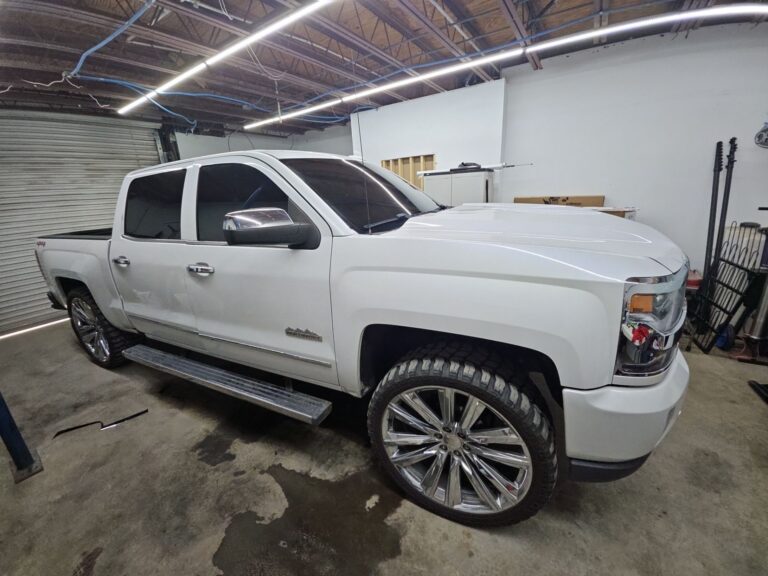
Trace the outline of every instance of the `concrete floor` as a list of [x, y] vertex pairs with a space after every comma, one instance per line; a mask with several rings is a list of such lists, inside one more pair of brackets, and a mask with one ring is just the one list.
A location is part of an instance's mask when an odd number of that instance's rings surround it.
[[[18, 485], [0, 468], [0, 575], [260, 575], [297, 575], [526, 574], [613, 575], [702, 574], [765, 575], [768, 571], [768, 408], [746, 385], [746, 379], [768, 380], [768, 369], [695, 353], [687, 355], [692, 369], [692, 385], [683, 414], [665, 442], [641, 470], [625, 480], [605, 485], [566, 484], [546, 509], [524, 524], [493, 530], [470, 529], [438, 518], [405, 501], [370, 463], [363, 424], [365, 407], [361, 401], [341, 399], [327, 423], [317, 430], [133, 364], [110, 373], [88, 362], [65, 324], [0, 342], [0, 386], [30, 444], [39, 449], [46, 471]], [[57, 431], [91, 421], [111, 422], [147, 409], [148, 413], [105, 431], [95, 425], [54, 437]]]

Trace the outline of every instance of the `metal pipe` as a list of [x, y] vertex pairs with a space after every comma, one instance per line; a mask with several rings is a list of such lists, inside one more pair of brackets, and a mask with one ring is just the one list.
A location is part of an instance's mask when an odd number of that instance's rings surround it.
[[736, 161], [735, 155], [737, 148], [737, 141], [736, 137], [732, 137], [729, 141], [729, 146], [728, 161], [726, 167], [726, 176], [720, 213], [720, 219], [718, 231], [717, 242], [715, 249], [715, 260], [719, 259], [721, 255], [722, 243], [725, 230], [730, 194], [734, 165]]
[[708, 280], [710, 268], [717, 212], [717, 204], [718, 200], [720, 176], [723, 166], [723, 141], [718, 141], [716, 145], [715, 158], [714, 162], [712, 190], [705, 255], [705, 260], [703, 270], [703, 278]]
[[17, 483], [43, 470], [39, 458], [35, 457], [28, 447], [17, 426], [3, 397], [0, 391], [0, 435], [11, 457], [15, 468], [14, 473], [14, 480]]

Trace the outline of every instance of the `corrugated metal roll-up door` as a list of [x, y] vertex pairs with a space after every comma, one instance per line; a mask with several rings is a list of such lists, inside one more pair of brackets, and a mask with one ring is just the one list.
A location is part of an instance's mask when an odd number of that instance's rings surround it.
[[122, 179], [128, 171], [159, 163], [159, 156], [156, 132], [158, 125], [118, 119], [51, 113], [0, 110], [0, 271], [0, 334], [63, 317], [64, 313], [50, 308], [46, 285], [38, 269], [34, 254], [35, 238], [42, 235], [112, 226], [115, 205]]

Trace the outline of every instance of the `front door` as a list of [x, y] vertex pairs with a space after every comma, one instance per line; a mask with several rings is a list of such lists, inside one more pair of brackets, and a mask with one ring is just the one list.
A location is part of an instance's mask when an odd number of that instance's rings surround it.
[[[187, 203], [184, 192], [187, 169], [167, 169], [144, 176], [139, 176], [130, 181], [122, 204], [117, 207], [117, 216], [109, 255], [112, 274], [126, 314], [137, 329], [155, 339], [186, 347], [200, 348], [195, 325], [196, 320], [187, 289], [187, 271], [182, 264], [187, 257], [189, 246], [184, 243], [188, 230], [182, 230], [182, 205]], [[192, 182], [186, 182], [188, 188]]]
[[[329, 281], [332, 237], [330, 229], [311, 207], [280, 175], [265, 164], [253, 158], [232, 156], [204, 161], [198, 168], [195, 201], [196, 240], [188, 245], [190, 258], [187, 285], [196, 316], [197, 331], [208, 352], [215, 356], [327, 386], [338, 387], [334, 354]], [[316, 249], [292, 249], [285, 246], [238, 246], [225, 244], [223, 232], [223, 217], [229, 212], [248, 208], [283, 208], [296, 221], [310, 222], [320, 230], [321, 242]]]

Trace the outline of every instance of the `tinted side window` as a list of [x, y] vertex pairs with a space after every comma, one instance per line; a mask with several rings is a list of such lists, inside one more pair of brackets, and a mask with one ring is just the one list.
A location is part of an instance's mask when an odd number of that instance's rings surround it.
[[[359, 233], [368, 233], [368, 224], [396, 218], [400, 215], [410, 216], [435, 209], [438, 205], [422, 193], [404, 182], [395, 182], [396, 177], [390, 180], [378, 174], [360, 162], [343, 159], [315, 158], [292, 158], [280, 160], [306, 183], [349, 225]], [[393, 222], [393, 226], [398, 226], [398, 222]]]
[[124, 233], [129, 236], [140, 238], [165, 239], [180, 239], [181, 208], [184, 182], [186, 170], [179, 170], [135, 178], [129, 186], [127, 196], [125, 218]]
[[200, 167], [197, 196], [197, 223], [198, 241], [224, 241], [223, 226], [224, 216], [229, 212], [251, 208], [281, 208], [287, 211], [294, 221], [307, 221], [303, 215], [275, 183], [260, 171], [248, 165], [231, 163], [233, 164], [218, 164]]

